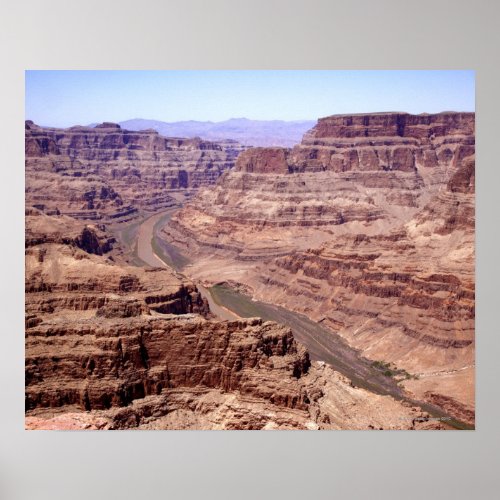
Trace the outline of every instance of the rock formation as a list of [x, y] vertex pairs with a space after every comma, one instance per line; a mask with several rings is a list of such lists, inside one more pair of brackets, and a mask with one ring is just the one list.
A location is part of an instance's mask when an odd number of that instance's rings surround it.
[[419, 409], [399, 402], [388, 396], [378, 396], [358, 388], [327, 366], [310, 362], [308, 352], [295, 342], [290, 329], [258, 318], [227, 322], [212, 320], [207, 304], [192, 283], [171, 270], [128, 266], [120, 262], [115, 240], [106, 235], [105, 228], [60, 215], [50, 216], [36, 209], [28, 209], [26, 216], [26, 428], [31, 429], [122, 429], [126, 428], [157, 429], [353, 429], [382, 428], [387, 429], [444, 428], [443, 424], [425, 421], [428, 416]]
[[188, 275], [211, 284], [223, 280], [242, 283], [256, 298], [301, 312], [333, 329], [371, 360], [389, 362], [415, 376], [403, 384], [418, 397], [442, 405], [459, 418], [474, 421], [474, 234], [475, 136], [474, 113], [446, 113], [431, 115], [385, 113], [322, 118], [294, 149], [256, 148], [241, 153], [233, 170], [224, 174], [213, 188], [203, 190], [174, 217], [163, 232], [164, 238], [193, 256]]
[[117, 124], [104, 123], [93, 128], [77, 126], [64, 129], [40, 127], [26, 120], [25, 133], [26, 176], [26, 198], [28, 206], [35, 206], [50, 214], [60, 213], [78, 218], [90, 220], [125, 220], [135, 216], [141, 210], [152, 211], [173, 206], [200, 187], [213, 184], [222, 172], [232, 167], [235, 159], [243, 147], [234, 141], [227, 140], [217, 143], [202, 140], [198, 138], [187, 139], [163, 137], [153, 130], [135, 132], [124, 130]]

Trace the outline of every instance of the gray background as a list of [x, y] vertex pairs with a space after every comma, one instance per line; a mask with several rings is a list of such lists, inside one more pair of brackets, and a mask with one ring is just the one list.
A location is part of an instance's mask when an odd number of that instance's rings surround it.
[[[499, 71], [499, 13], [496, 1], [343, 1], [167, 1], [57, 1], [3, 2], [0, 15], [1, 93], [1, 194], [2, 240], [0, 378], [0, 499], [100, 499], [275, 498], [498, 499], [499, 458], [498, 323], [498, 215]], [[472, 432], [268, 432], [24, 432], [23, 427], [24, 373], [23, 304], [24, 176], [24, 69], [202, 69], [475, 69], [477, 78], [477, 430]]]

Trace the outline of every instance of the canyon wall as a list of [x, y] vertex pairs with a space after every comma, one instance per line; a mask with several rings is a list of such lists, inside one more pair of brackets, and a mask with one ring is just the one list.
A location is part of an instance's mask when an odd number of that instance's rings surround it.
[[63, 215], [50, 216], [32, 207], [26, 211], [26, 426], [30, 429], [305, 429], [400, 429], [445, 428], [441, 423], [426, 422], [428, 415], [417, 408], [399, 402], [388, 396], [378, 396], [356, 387], [329, 367], [310, 361], [307, 351], [296, 343], [289, 328], [256, 318], [229, 322], [215, 321], [193, 283], [170, 269], [142, 268], [117, 263], [117, 244], [100, 225], [88, 224]]
[[118, 124], [104, 123], [93, 128], [77, 126], [64, 129], [40, 127], [26, 120], [25, 131], [26, 187], [26, 201], [28, 206], [35, 206], [50, 214], [59, 213], [82, 219], [111, 221], [132, 219], [140, 210], [153, 211], [174, 206], [200, 187], [214, 184], [221, 173], [233, 166], [235, 159], [243, 147], [234, 141], [228, 140], [215, 143], [196, 138], [188, 139], [163, 137], [153, 130], [134, 132], [122, 129]]
[[390, 362], [414, 375], [404, 386], [418, 397], [441, 404], [463, 419], [474, 420], [474, 293], [475, 113], [448, 113], [432, 115], [385, 113], [322, 118], [295, 148], [253, 148], [239, 155], [235, 168], [222, 176], [214, 187], [202, 191], [165, 226], [163, 237], [191, 254], [190, 276], [212, 283], [225, 280], [242, 284], [257, 298], [301, 312], [333, 329], [371, 360]]

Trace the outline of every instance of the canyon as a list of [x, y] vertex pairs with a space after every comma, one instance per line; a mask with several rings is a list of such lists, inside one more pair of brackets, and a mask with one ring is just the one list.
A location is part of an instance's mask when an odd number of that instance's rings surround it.
[[350, 381], [324, 364], [311, 363], [308, 352], [295, 341], [290, 328], [258, 318], [218, 321], [210, 312], [207, 302], [192, 283], [171, 269], [117, 264], [113, 254], [117, 249], [102, 229], [62, 215], [47, 215], [35, 208], [26, 210], [26, 429], [286, 429], [445, 428], [443, 423], [429, 421], [427, 413], [416, 407], [354, 387]]
[[410, 376], [400, 384], [418, 399], [436, 404], [468, 422], [474, 422], [474, 239], [475, 131], [473, 113], [443, 113], [435, 115], [411, 115], [399, 113], [323, 117], [295, 148], [253, 148], [239, 154], [235, 168], [225, 173], [213, 188], [203, 190], [180, 210], [163, 229], [162, 237], [190, 256], [190, 263], [183, 271], [206, 286], [224, 282], [238, 287], [254, 298], [302, 313], [338, 334], [365, 357], [382, 366], [391, 366], [390, 374], [402, 369]]
[[28, 120], [25, 127], [26, 206], [35, 206], [49, 214], [62, 214], [85, 220], [124, 221], [138, 217], [142, 211], [153, 211], [178, 205], [200, 187], [213, 184], [222, 173], [233, 166], [235, 159], [243, 147], [235, 141], [209, 142], [197, 138], [185, 139], [160, 136], [156, 130], [128, 131], [113, 123], [103, 123], [93, 127], [76, 126], [65, 129], [40, 127]]
[[[297, 146], [248, 148], [232, 140], [214, 142], [198, 139], [165, 138], [152, 130], [131, 132], [109, 122], [92, 128], [47, 129], [26, 121], [26, 429], [448, 429], [451, 425], [431, 415], [446, 415], [468, 428], [474, 425], [474, 113], [411, 115], [401, 113], [367, 114], [321, 118]], [[353, 358], [368, 378], [365, 384], [342, 365]], [[316, 345], [300, 326], [306, 321], [320, 327]], [[268, 321], [264, 312], [266, 303], [283, 311]], [[371, 384], [391, 387], [391, 391], [374, 390]], [[331, 346], [328, 360], [319, 344]]]

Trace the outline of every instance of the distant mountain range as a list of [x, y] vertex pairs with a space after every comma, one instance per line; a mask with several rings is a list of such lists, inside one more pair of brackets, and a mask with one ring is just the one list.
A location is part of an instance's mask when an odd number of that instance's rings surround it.
[[283, 146], [290, 147], [300, 142], [304, 133], [310, 129], [316, 124], [315, 120], [290, 121], [274, 120], [252, 120], [245, 118], [235, 118], [220, 122], [200, 121], [188, 121], [170, 122], [142, 119], [133, 119], [119, 122], [120, 126], [125, 129], [136, 131], [148, 129], [154, 129], [162, 135], [172, 137], [198, 137], [208, 140], [218, 140], [233, 139], [245, 145], [258, 146]]

